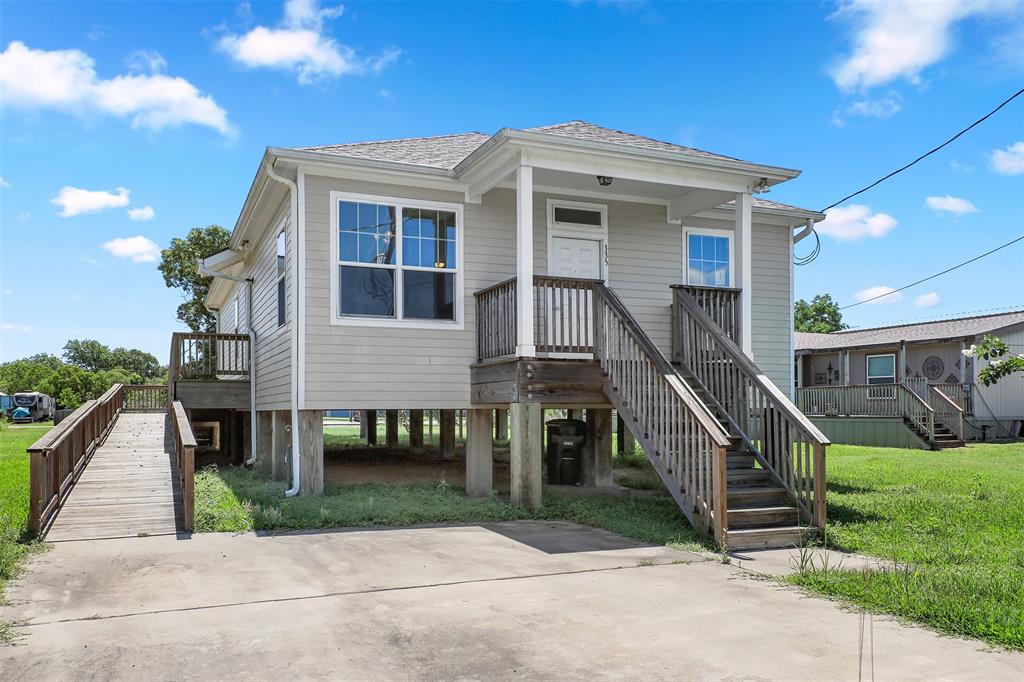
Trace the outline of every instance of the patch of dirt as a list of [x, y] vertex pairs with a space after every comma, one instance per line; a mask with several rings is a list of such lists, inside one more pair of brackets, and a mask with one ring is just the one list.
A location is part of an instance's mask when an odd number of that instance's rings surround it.
[[[463, 487], [465, 483], [465, 454], [457, 453], [455, 458], [446, 460], [441, 458], [434, 448], [421, 453], [412, 452], [408, 449], [366, 448], [334, 448], [325, 450], [325, 482], [346, 484], [379, 483], [402, 485], [423, 483], [434, 484], [442, 480], [453, 486]], [[509, 463], [495, 460], [493, 472], [493, 487], [500, 493], [507, 493], [510, 489]]]

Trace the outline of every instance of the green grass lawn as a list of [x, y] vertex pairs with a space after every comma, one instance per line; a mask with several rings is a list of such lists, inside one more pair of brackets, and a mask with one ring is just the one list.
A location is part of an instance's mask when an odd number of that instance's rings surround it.
[[[0, 600], [2, 600], [5, 583], [16, 574], [25, 555], [41, 547], [40, 543], [32, 541], [28, 529], [29, 489], [29, 457], [25, 449], [49, 430], [50, 426], [13, 426], [0, 430]], [[6, 626], [0, 622], [0, 641], [6, 640]]]
[[466, 497], [463, 490], [443, 483], [400, 486], [381, 484], [327, 485], [323, 497], [284, 498], [285, 484], [268, 480], [255, 472], [239, 468], [210, 469], [197, 472], [195, 522], [197, 531], [227, 531], [268, 530], [354, 526], [403, 526], [425, 523], [471, 523], [526, 519], [571, 521], [606, 529], [638, 540], [700, 551], [710, 549], [710, 544], [695, 534], [672, 499], [666, 496], [624, 497], [576, 497], [545, 493], [543, 509], [527, 512], [498, 499], [473, 499]]
[[841, 549], [888, 559], [887, 569], [868, 572], [816, 568], [793, 576], [791, 582], [878, 612], [894, 614], [951, 634], [968, 636], [1013, 649], [1024, 650], [1024, 444], [973, 444], [964, 449], [935, 452], [834, 445], [828, 449], [828, 545]]

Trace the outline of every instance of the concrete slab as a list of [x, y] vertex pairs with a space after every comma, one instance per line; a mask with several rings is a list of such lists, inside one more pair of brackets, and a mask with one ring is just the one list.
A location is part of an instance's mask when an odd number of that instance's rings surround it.
[[[32, 561], [28, 573], [8, 591], [13, 603], [0, 617], [17, 621], [18, 645], [0, 649], [0, 668], [9, 679], [262, 679], [283, 678], [382, 679], [793, 679], [856, 679], [861, 615], [726, 565], [691, 554], [636, 543], [603, 531], [562, 523], [515, 522], [502, 524], [386, 530], [359, 530], [267, 536], [200, 535], [190, 539], [160, 537], [62, 543]], [[878, 679], [1015, 679], [1024, 667], [1024, 655], [987, 651], [977, 642], [945, 638], [923, 629], [874, 618], [874, 665]]]

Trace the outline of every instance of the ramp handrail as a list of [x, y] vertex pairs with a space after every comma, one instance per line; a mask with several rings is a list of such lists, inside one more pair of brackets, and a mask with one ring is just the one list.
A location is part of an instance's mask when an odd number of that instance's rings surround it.
[[185, 409], [180, 401], [173, 401], [168, 406], [168, 414], [174, 442], [183, 508], [183, 523], [186, 530], [190, 531], [194, 530], [194, 481], [195, 451], [197, 444]]
[[752, 449], [758, 461], [795, 500], [806, 521], [819, 528], [824, 528], [826, 520], [825, 493], [825, 450], [830, 441], [748, 357], [685, 289], [673, 288], [673, 358], [692, 373], [696, 381], [725, 414], [729, 423]]

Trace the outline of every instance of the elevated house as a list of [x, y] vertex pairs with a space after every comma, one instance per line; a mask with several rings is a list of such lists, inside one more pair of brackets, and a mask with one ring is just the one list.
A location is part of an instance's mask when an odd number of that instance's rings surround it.
[[409, 410], [412, 425], [429, 410], [468, 410], [467, 493], [491, 493], [493, 414], [509, 415], [513, 503], [533, 507], [542, 499], [542, 408], [585, 409], [588, 426], [587, 485], [605, 485], [611, 480], [611, 409], [618, 410], [684, 513], [699, 528], [732, 547], [791, 545], [825, 524], [824, 454], [828, 439], [793, 405], [792, 247], [822, 214], [756, 197], [799, 171], [732, 158], [576, 121], [539, 128], [297, 148], [267, 148], [225, 250], [202, 261], [201, 269], [214, 278], [206, 303], [219, 314], [217, 334], [179, 334], [172, 343], [170, 398], [183, 406], [195, 431], [216, 428], [244, 450], [249, 461], [291, 484], [287, 494], [319, 494], [323, 485], [323, 415], [330, 410]]
[[968, 440], [1024, 436], [1024, 382], [1011, 377], [989, 387], [977, 382], [977, 375], [987, 361], [964, 356], [963, 351], [990, 334], [1004, 339], [1014, 353], [1024, 348], [1024, 310], [995, 314], [823, 334], [797, 333], [795, 351], [797, 405], [835, 442], [922, 448], [956, 447]]

